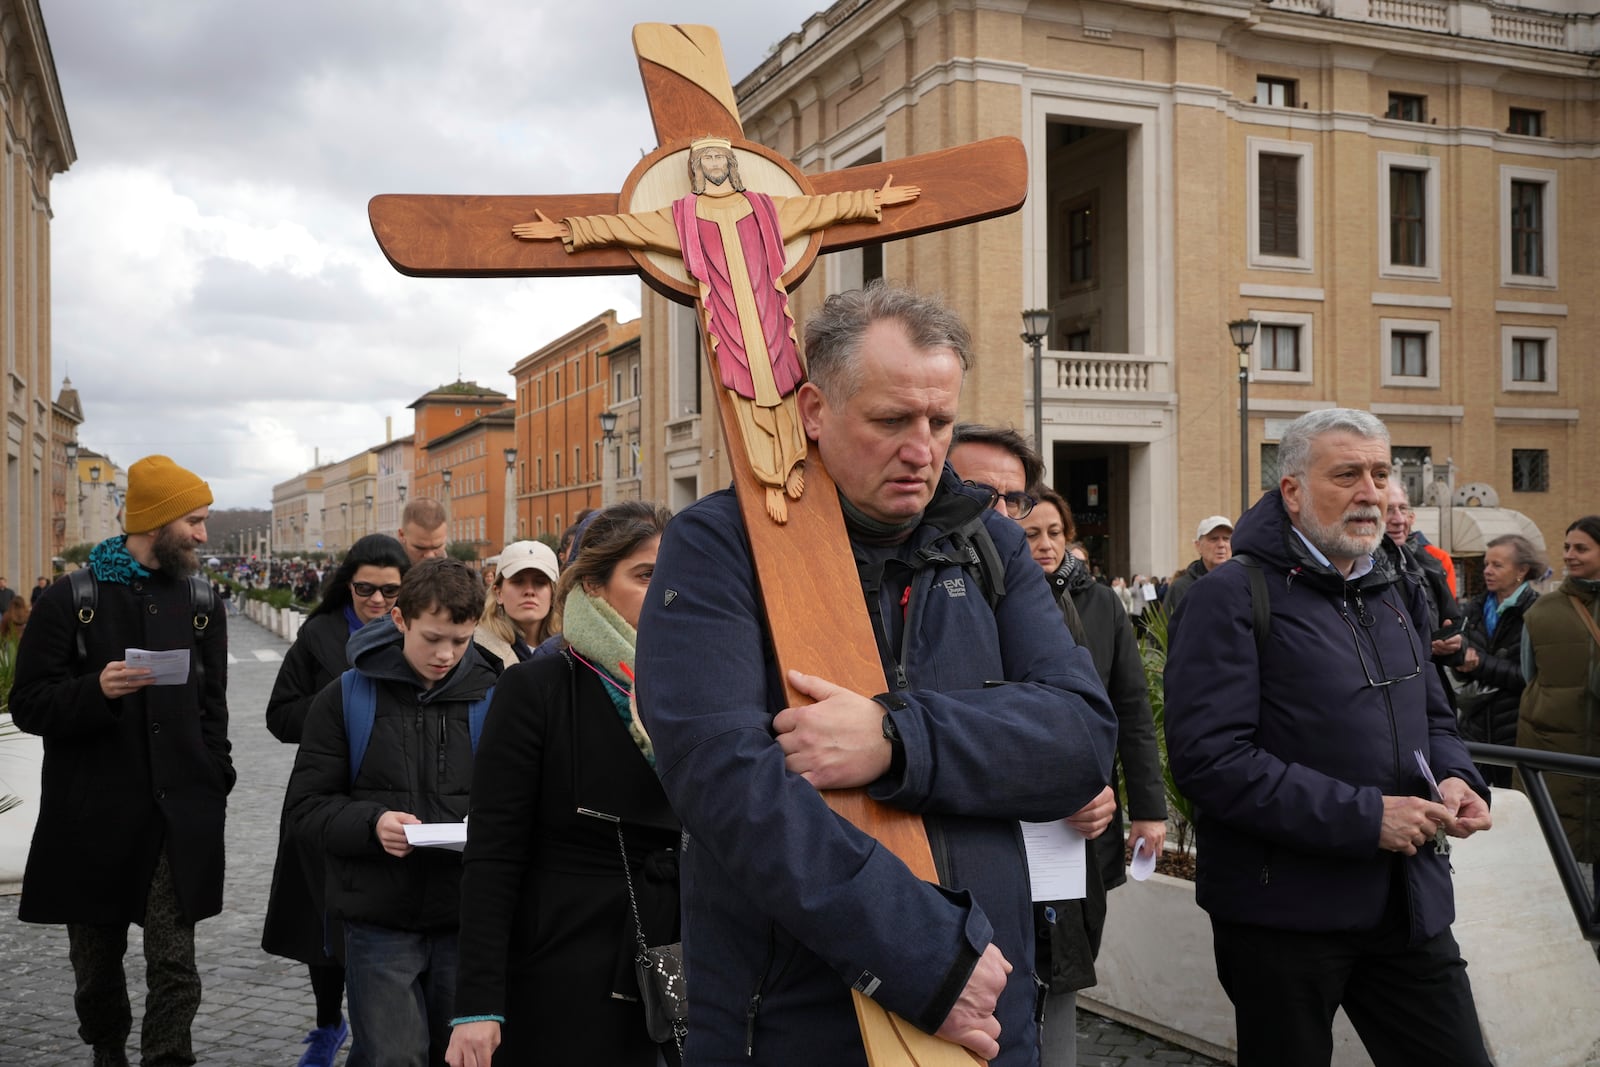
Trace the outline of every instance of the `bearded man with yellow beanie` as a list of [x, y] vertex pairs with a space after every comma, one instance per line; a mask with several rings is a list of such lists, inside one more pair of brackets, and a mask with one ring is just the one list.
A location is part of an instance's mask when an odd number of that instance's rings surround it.
[[[212, 495], [205, 481], [166, 457], [154, 454], [129, 467], [123, 534], [94, 547], [86, 570], [50, 586], [35, 608], [20, 645], [10, 707], [17, 726], [46, 738], [40, 813], [27, 863], [19, 912], [23, 922], [67, 924], [80, 1036], [93, 1047], [95, 1065], [126, 1065], [131, 1013], [123, 966], [129, 922], [142, 924], [149, 985], [139, 1043], [145, 1066], [195, 1064], [190, 1031], [202, 995], [194, 954], [194, 923], [221, 911], [226, 799], [235, 779], [227, 736], [225, 613], [197, 572]], [[128, 666], [128, 649], [186, 652], [190, 668], [181, 682], [157, 680], [151, 671]]]

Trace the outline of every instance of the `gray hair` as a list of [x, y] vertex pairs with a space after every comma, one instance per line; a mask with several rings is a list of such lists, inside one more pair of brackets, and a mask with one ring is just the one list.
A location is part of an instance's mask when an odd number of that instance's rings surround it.
[[1278, 457], [1280, 475], [1304, 478], [1314, 441], [1319, 437], [1332, 432], [1346, 432], [1367, 440], [1381, 440], [1387, 445], [1390, 441], [1390, 435], [1384, 423], [1370, 412], [1346, 408], [1333, 408], [1312, 411], [1294, 420], [1284, 431], [1279, 440]]
[[1520, 580], [1535, 580], [1541, 577], [1548, 568], [1548, 563], [1543, 553], [1525, 536], [1518, 534], [1504, 534], [1494, 538], [1487, 542], [1486, 548], [1505, 546], [1511, 548], [1514, 565], [1522, 572]]
[[873, 322], [890, 319], [901, 323], [913, 348], [920, 350], [947, 348], [953, 350], [964, 373], [972, 363], [972, 337], [962, 320], [939, 299], [875, 281], [864, 289], [844, 291], [830, 296], [804, 326], [807, 376], [832, 403], [839, 404], [851, 398], [860, 387], [859, 349], [864, 335]]

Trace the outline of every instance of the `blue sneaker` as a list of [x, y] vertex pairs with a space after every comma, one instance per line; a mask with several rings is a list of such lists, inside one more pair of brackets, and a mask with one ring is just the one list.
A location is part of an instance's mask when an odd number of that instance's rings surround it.
[[349, 1027], [346, 1020], [342, 1019], [336, 1024], [316, 1028], [309, 1032], [303, 1043], [308, 1046], [298, 1062], [297, 1067], [333, 1067], [334, 1062], [349, 1033]]

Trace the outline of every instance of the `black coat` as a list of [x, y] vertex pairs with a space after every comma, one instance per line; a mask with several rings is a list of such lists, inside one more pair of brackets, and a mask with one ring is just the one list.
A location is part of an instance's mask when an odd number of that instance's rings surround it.
[[[76, 651], [77, 614], [70, 583], [61, 580], [47, 588], [22, 635], [9, 707], [19, 728], [44, 737], [41, 806], [25, 872], [19, 917], [27, 922], [112, 924], [143, 920], [151, 877], [164, 849], [172, 872], [181, 916], [190, 923], [219, 913], [222, 906], [226, 798], [235, 780], [227, 734], [227, 643], [225, 615], [217, 605], [197, 642], [188, 583], [158, 573], [128, 584], [98, 582], [98, 604], [86, 635], [87, 660], [79, 664]], [[100, 690], [99, 675], [106, 663], [123, 660], [127, 648], [154, 650], [191, 649], [190, 677], [184, 685], [150, 687], [109, 701]]]
[[[287, 829], [287, 807], [280, 819], [278, 850], [263, 928], [262, 948], [269, 953], [310, 963], [328, 962], [324, 946], [339, 950], [336, 940], [330, 946], [324, 920], [323, 895], [324, 866], [320, 851], [298, 847]], [[315, 615], [306, 621], [283, 661], [266, 708], [267, 727], [282, 743], [299, 744], [313, 698], [347, 668], [346, 647], [350, 629], [342, 612]]]
[[1521, 667], [1521, 649], [1524, 613], [1540, 596], [1531, 586], [1525, 586], [1515, 599], [1501, 606], [1494, 634], [1489, 636], [1485, 619], [1483, 598], [1476, 598], [1463, 604], [1467, 643], [1478, 652], [1480, 664], [1475, 671], [1463, 673], [1457, 670], [1456, 675], [1462, 682], [1476, 682], [1475, 686], [1458, 695], [1462, 740], [1511, 746], [1516, 744], [1520, 704], [1525, 682]]
[[612, 995], [638, 996], [631, 968], [636, 944], [615, 822], [580, 814], [579, 808], [620, 817], [647, 944], [678, 941], [677, 822], [652, 767], [639, 752], [598, 676], [567, 654], [539, 657], [508, 669], [497, 689], [479, 749], [463, 872], [459, 972], [455, 1009], [458, 1016], [497, 1014], [507, 1019], [494, 1061], [652, 1066], [658, 1049], [646, 1036], [641, 1005]]
[[302, 847], [322, 850], [326, 861], [325, 906], [330, 916], [415, 932], [448, 932], [459, 924], [459, 855], [446, 849], [421, 848], [400, 859], [385, 852], [374, 829], [380, 816], [389, 810], [411, 813], [425, 823], [460, 822], [466, 816], [473, 762], [468, 707], [492, 688], [497, 674], [471, 643], [453, 672], [426, 690], [403, 659], [400, 635], [391, 622], [377, 622], [351, 639], [354, 667], [375, 679], [377, 687], [375, 717], [365, 757], [352, 784], [341, 686], [329, 685], [312, 701], [284, 804], [291, 833]]

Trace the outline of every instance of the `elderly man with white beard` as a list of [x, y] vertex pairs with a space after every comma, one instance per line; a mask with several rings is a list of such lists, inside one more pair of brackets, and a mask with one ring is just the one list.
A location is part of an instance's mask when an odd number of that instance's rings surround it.
[[1466, 970], [1450, 928], [1454, 915], [1448, 840], [1490, 828], [1487, 791], [1461, 740], [1436, 671], [1429, 669], [1429, 617], [1420, 579], [1402, 568], [1397, 546], [1384, 535], [1384, 510], [1391, 471], [1389, 434], [1381, 421], [1366, 412], [1330, 408], [1292, 422], [1279, 441], [1281, 482], [1242, 517], [1233, 537], [1234, 558], [1196, 585], [1185, 601], [1166, 666], [1167, 736], [1176, 783], [1199, 808], [1197, 902], [1211, 915], [1218, 978], [1235, 1006], [1240, 1066], [1330, 1063], [1332, 1016], [1342, 1005], [1377, 1065], [1488, 1065]]

